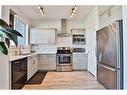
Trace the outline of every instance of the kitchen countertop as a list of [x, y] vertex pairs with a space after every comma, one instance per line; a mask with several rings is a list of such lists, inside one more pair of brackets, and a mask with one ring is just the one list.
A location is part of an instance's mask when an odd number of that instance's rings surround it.
[[34, 53], [23, 55], [19, 55], [11, 56], [9, 57], [9, 61], [13, 61], [24, 58], [31, 56], [38, 55], [38, 53], [36, 52]]
[[56, 52], [40, 52], [37, 54], [56, 54]]
[[88, 54], [88, 52], [73, 52], [73, 54]]

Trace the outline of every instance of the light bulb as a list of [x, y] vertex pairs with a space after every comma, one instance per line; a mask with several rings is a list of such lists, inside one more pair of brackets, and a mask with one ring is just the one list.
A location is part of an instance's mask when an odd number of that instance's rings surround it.
[[74, 9], [71, 11], [74, 13], [77, 11]]
[[39, 4], [38, 7], [39, 11], [41, 8], [41, 6]]
[[77, 10], [77, 6], [75, 6], [74, 9]]

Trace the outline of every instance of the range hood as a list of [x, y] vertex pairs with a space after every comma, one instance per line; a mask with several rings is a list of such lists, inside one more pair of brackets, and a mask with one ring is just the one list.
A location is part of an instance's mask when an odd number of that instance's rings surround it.
[[59, 37], [69, 37], [70, 35], [70, 33], [67, 33], [67, 19], [61, 19], [61, 32], [59, 33], [58, 34]]

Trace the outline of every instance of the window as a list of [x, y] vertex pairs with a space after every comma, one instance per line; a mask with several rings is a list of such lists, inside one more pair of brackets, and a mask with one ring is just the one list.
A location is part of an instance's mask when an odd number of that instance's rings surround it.
[[[17, 37], [18, 42], [18, 46], [22, 46], [28, 43], [26, 40], [26, 36], [28, 35], [26, 35], [28, 32], [28, 26], [21, 17], [18, 16], [15, 12], [10, 9], [9, 20], [9, 26], [13, 29], [17, 30], [18, 32], [22, 34], [23, 38], [21, 37]], [[15, 46], [14, 42], [11, 40], [10, 43], [11, 46]]]
[[25, 39], [26, 29], [26, 25], [22, 19], [17, 16], [16, 15], [15, 22], [15, 29], [22, 34], [23, 38], [21, 37], [16, 38], [18, 39], [18, 46], [26, 45], [25, 44]]

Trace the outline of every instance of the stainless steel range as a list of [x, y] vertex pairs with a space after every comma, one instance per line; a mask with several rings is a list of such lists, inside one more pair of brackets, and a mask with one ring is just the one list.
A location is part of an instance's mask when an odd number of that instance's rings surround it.
[[72, 51], [70, 47], [58, 47], [57, 50], [57, 71], [72, 71]]

